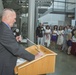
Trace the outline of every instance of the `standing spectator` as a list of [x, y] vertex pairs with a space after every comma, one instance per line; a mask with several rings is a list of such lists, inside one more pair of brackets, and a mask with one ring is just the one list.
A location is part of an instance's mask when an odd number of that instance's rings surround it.
[[68, 30], [67, 42], [68, 48], [67, 54], [71, 54], [71, 50], [72, 44], [72, 32], [71, 34], [72, 31], [70, 26], [67, 26]]
[[42, 24], [41, 24], [37, 27], [36, 31], [37, 43], [38, 44], [44, 45], [44, 43], [43, 40], [44, 42], [43, 37], [44, 33], [44, 29]]
[[73, 32], [72, 43], [71, 54], [76, 55], [76, 29], [74, 29]]
[[52, 27], [50, 25], [50, 44], [51, 46], [51, 41], [52, 31]]
[[57, 45], [58, 45], [58, 49], [61, 50], [62, 49], [63, 41], [63, 36], [64, 32], [63, 31], [62, 26], [59, 26], [59, 29], [57, 35], [58, 33]]
[[47, 45], [48, 48], [50, 45], [50, 28], [47, 24], [45, 31], [45, 42]]
[[57, 30], [58, 26], [56, 25], [55, 25], [52, 32], [51, 41], [52, 41], [51, 44], [52, 42], [51, 47], [55, 48], [56, 47], [57, 37]]
[[67, 50], [67, 37], [68, 31], [66, 26], [65, 25], [64, 30], [63, 41], [62, 51], [63, 50]]

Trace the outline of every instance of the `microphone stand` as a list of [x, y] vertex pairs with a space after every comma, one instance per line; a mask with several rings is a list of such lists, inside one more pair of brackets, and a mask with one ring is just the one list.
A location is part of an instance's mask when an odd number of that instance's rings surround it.
[[36, 49], [39, 53], [40, 51], [37, 45], [33, 42], [27, 38], [27, 40], [36, 46], [38, 48]]

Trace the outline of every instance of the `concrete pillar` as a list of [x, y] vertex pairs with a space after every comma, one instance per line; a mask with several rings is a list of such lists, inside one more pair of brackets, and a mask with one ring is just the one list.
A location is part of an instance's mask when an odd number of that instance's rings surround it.
[[3, 5], [2, 0], [0, 0], [0, 13], [1, 13], [3, 9]]
[[[1, 14], [3, 9], [3, 5], [2, 0], [0, 0], [0, 14]], [[0, 22], [1, 20], [1, 15], [0, 17]]]
[[38, 7], [37, 5], [35, 11], [36, 9], [36, 28], [38, 25], [38, 17], [39, 19], [38, 12]]
[[[35, 16], [35, 0], [29, 0], [29, 4], [28, 13], [28, 37], [33, 43], [34, 41], [34, 22], [35, 18], [34, 20]], [[28, 46], [31, 46], [33, 44], [29, 42], [28, 41]]]
[[[75, 6], [75, 15], [74, 13], [75, 19], [75, 29], [76, 27], [76, 3]], [[75, 2], [76, 2], [76, 1], [75, 0]]]
[[34, 25], [35, 35], [34, 42], [37, 43], [36, 33], [36, 29], [38, 25], [38, 6], [36, 4], [35, 9], [35, 27]]
[[76, 3], [75, 5], [75, 29], [76, 27]]

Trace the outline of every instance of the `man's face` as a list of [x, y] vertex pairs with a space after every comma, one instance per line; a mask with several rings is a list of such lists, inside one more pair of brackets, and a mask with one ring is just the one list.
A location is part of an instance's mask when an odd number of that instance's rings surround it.
[[9, 21], [10, 25], [9, 23], [10, 27], [13, 27], [13, 25], [16, 21], [16, 13], [12, 13], [12, 15], [10, 17], [10, 23]]

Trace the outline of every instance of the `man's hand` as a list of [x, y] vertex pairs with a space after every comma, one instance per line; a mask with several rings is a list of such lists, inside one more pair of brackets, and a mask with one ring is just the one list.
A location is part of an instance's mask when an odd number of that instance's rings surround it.
[[21, 41], [22, 39], [21, 35], [20, 35], [16, 37], [17, 42]]
[[43, 52], [39, 52], [35, 55], [35, 59], [36, 59], [44, 55], [44, 53]]

